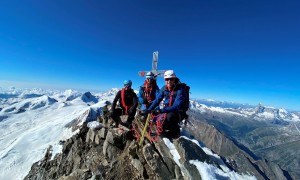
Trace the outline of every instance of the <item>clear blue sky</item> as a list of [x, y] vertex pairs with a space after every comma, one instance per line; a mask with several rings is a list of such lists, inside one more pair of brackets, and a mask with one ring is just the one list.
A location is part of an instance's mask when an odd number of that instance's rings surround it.
[[[0, 88], [5, 86], [4, 81], [13, 81], [25, 83], [27, 87], [39, 85], [55, 88], [66, 88], [90, 90], [107, 90], [113, 87], [122, 87], [123, 79], [133, 79], [133, 88], [137, 89], [144, 79], [136, 75], [139, 70], [151, 70], [152, 51], [159, 51], [158, 69], [173, 69], [181, 80], [191, 86], [192, 97], [230, 101], [254, 104], [262, 103], [271, 106], [300, 110], [300, 83], [299, 79], [300, 57], [300, 1], [279, 0], [231, 0], [227, 1], [221, 0], [174, 0], [170, 1], [154, 0], [149, 1], [133, 0], [128, 1], [120, 0], [111, 0], [107, 1], [97, 0], [33, 0], [20, 1], [16, 0], [0, 0], [0, 81]], [[159, 86], [165, 82], [160, 77]]]

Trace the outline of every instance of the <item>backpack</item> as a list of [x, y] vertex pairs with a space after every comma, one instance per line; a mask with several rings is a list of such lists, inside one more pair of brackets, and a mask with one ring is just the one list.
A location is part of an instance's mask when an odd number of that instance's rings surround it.
[[[185, 90], [185, 96], [184, 94], [185, 98], [184, 107], [182, 109], [183, 112], [181, 114], [181, 120], [185, 119], [187, 120], [189, 116], [188, 115], [186, 112], [188, 111], [190, 105], [189, 96], [190, 90], [190, 86], [187, 85], [187, 84], [179, 82], [178, 85], [179, 86], [184, 88]], [[175, 92], [176, 95], [177, 91], [177, 89]]]
[[[188, 114], [185, 112], [189, 110], [190, 103], [189, 98], [190, 90], [190, 86], [186, 85], [188, 84], [182, 83], [179, 81], [178, 81], [176, 86], [177, 86], [179, 87], [177, 88], [178, 87], [175, 88], [173, 95], [172, 92], [170, 96], [175, 96], [176, 98], [177, 94], [177, 93], [178, 88], [184, 88], [183, 89], [185, 90], [185, 95], [184, 93], [185, 99], [185, 100], [183, 108], [181, 109], [182, 111], [182, 115], [181, 120], [186, 119], [188, 119]], [[170, 103], [169, 106], [173, 105], [172, 104], [172, 99], [170, 99]], [[166, 85], [162, 88], [165, 89], [167, 88]]]
[[[183, 87], [185, 90], [185, 96], [184, 94], [185, 98], [184, 107], [182, 108], [183, 112], [189, 111], [188, 110], [190, 105], [189, 96], [190, 90], [190, 86], [188, 86], [188, 85], [184, 83], [178, 82], [178, 86], [181, 87]], [[177, 91], [176, 89], [173, 95], [175, 95], [176, 98]]]
[[180, 83], [181, 86], [184, 87], [185, 91], [185, 102], [184, 109], [183, 109], [185, 112], [188, 111], [190, 104], [189, 98], [190, 90], [190, 86], [188, 86], [188, 85], [184, 83]]

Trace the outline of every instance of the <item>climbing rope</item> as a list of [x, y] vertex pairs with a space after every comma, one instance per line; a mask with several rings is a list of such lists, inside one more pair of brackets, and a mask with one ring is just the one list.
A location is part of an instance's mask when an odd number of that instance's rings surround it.
[[140, 137], [138, 132], [136, 128], [135, 129], [135, 125], [132, 126], [132, 131], [133, 135], [135, 138], [138, 143], [140, 141]]
[[[156, 116], [152, 114], [151, 113], [151, 118], [149, 127], [148, 134], [150, 138], [150, 141], [154, 143], [155, 142], [157, 141], [160, 135], [163, 130], [163, 125], [166, 118], [166, 113], [161, 114]], [[153, 123], [155, 118], [157, 118], [156, 123], [156, 132], [154, 136], [154, 138], [152, 138], [152, 134], [151, 129], [152, 131]]]
[[[134, 127], [137, 125], [133, 125], [132, 128], [132, 133], [136, 140], [141, 145], [144, 139], [145, 132], [146, 134], [147, 132], [150, 142], [152, 142], [153, 143], [157, 141], [160, 135], [163, 130], [163, 125], [166, 118], [166, 113], [161, 114], [156, 116], [151, 113], [149, 113], [142, 133], [140, 137], [138, 130], [138, 128]], [[156, 125], [156, 131], [154, 134], [152, 131], [154, 124]], [[156, 122], [155, 120], [156, 118]]]

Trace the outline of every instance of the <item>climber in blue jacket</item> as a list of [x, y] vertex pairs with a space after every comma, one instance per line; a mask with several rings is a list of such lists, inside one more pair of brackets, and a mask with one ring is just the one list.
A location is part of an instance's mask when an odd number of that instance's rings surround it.
[[[186, 101], [185, 90], [184, 86], [182, 86], [174, 71], [173, 70], [169, 70], [164, 73], [165, 86], [162, 87], [159, 94], [156, 98], [152, 103], [151, 106], [141, 113], [142, 115], [150, 113], [151, 111], [155, 114], [166, 113], [166, 120], [164, 121], [163, 128], [163, 129], [168, 137], [169, 136], [173, 138], [176, 138], [180, 136], [180, 130], [179, 123], [183, 118], [185, 115], [185, 105]], [[154, 110], [156, 109], [164, 98], [163, 108]]]
[[141, 86], [140, 87], [138, 95], [138, 99], [141, 106], [141, 111], [143, 111], [147, 109], [152, 103], [158, 95], [160, 90], [156, 82], [155, 76], [152, 72], [148, 72], [146, 75], [146, 78], [143, 85]]

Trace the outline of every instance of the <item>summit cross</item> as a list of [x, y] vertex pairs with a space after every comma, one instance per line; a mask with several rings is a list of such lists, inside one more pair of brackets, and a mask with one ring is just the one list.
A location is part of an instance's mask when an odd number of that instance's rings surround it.
[[152, 70], [150, 71], [140, 71], [139, 70], [138, 75], [144, 77], [148, 72], [152, 72], [155, 76], [155, 77], [159, 76], [161, 77], [165, 74], [163, 73], [167, 70], [157, 70], [158, 58], [158, 51], [156, 51], [154, 52], [153, 53], [152, 66]]

